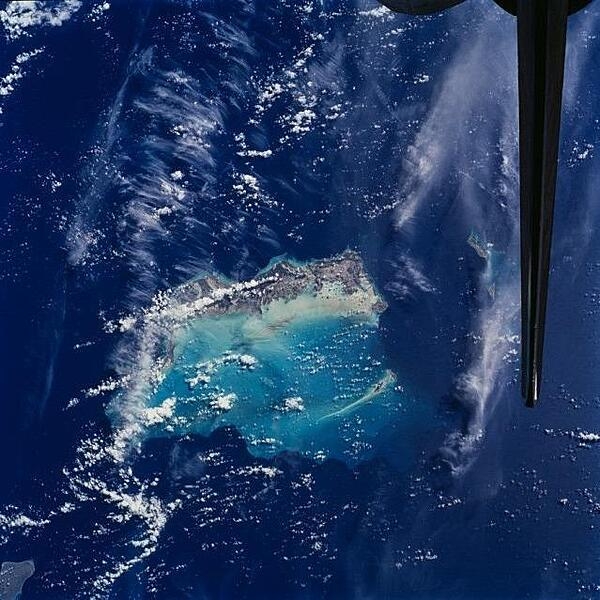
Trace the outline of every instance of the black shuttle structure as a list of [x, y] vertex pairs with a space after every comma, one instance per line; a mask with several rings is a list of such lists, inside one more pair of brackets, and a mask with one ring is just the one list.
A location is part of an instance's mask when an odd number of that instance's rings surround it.
[[[521, 376], [522, 394], [528, 407], [535, 406], [540, 394], [544, 337], [557, 166], [568, 16], [587, 6], [592, 0], [493, 0], [502, 8], [517, 18], [519, 111], [521, 282]], [[394, 11], [412, 15], [430, 14], [453, 7], [466, 0], [379, 0], [382, 4]]]

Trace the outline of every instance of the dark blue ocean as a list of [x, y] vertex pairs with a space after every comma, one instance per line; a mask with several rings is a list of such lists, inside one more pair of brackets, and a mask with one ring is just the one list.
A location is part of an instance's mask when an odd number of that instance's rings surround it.
[[[0, 369], [0, 562], [33, 559], [36, 571], [23, 587], [22, 600], [122, 599], [559, 600], [600, 597], [600, 383], [598, 334], [600, 330], [599, 143], [599, 7], [595, 3], [570, 21], [543, 396], [536, 410], [525, 410], [519, 395], [518, 159], [515, 22], [490, 1], [473, 0], [438, 16], [412, 18], [391, 14], [369, 0], [137, 0], [64, 0], [52, 3], [7, 2], [0, 10]], [[372, 433], [370, 451], [349, 456], [333, 430], [308, 441], [301, 427], [287, 431], [280, 451], [259, 451], [250, 443], [251, 423], [219, 421], [214, 427], [139, 429], [145, 410], [186, 386], [150, 390], [145, 378], [158, 335], [141, 318], [160, 294], [195, 278], [213, 275], [235, 282], [250, 281], [277, 258], [305, 264], [350, 250], [358, 252], [376, 289], [387, 305], [376, 326], [325, 348], [325, 365], [336, 364], [336, 383], [366, 390], [389, 370], [398, 386], [344, 424], [344, 441], [360, 437], [356, 425]], [[340, 324], [294, 330], [268, 381], [285, 381], [285, 352], [319, 353]], [[229, 350], [233, 343], [199, 324], [198, 340]], [[265, 388], [255, 381], [241, 389], [259, 403]], [[319, 379], [300, 389], [307, 394], [328, 389]], [[320, 444], [333, 450], [329, 456], [313, 452]]]

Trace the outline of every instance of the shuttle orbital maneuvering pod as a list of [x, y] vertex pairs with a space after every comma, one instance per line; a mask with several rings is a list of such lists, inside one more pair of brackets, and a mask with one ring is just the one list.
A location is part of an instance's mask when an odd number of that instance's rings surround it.
[[[556, 182], [565, 54], [568, 16], [587, 6], [592, 0], [494, 0], [498, 5], [517, 18], [520, 152], [521, 313], [522, 319], [521, 344], [521, 378], [522, 394], [528, 407], [534, 406], [540, 395], [545, 320], [547, 299], [553, 217]], [[392, 11], [413, 15], [429, 14], [453, 7], [465, 0], [378, 0]]]

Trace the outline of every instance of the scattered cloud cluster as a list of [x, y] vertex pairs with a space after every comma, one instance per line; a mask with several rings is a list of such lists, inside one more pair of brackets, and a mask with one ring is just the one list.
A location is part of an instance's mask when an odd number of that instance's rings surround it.
[[58, 27], [71, 18], [73, 14], [81, 8], [82, 4], [81, 0], [64, 0], [58, 3], [52, 2], [16, 0], [7, 3], [4, 9], [0, 11], [0, 19], [7, 38], [13, 40], [25, 36], [31, 35], [30, 30], [44, 26]]

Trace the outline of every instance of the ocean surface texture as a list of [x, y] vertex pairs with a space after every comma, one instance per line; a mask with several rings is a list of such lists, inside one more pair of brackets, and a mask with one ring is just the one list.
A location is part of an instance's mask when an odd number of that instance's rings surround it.
[[470, 0], [443, 14], [425, 17], [395, 15], [371, 0], [61, 0], [1, 3], [0, 9], [0, 432], [0, 600], [292, 600], [560, 600], [600, 598], [600, 180], [600, 2], [570, 19], [543, 396], [535, 411], [523, 408], [519, 388], [519, 301], [518, 142], [515, 20], [490, 0]]

